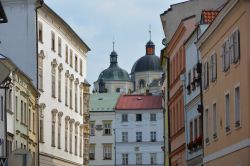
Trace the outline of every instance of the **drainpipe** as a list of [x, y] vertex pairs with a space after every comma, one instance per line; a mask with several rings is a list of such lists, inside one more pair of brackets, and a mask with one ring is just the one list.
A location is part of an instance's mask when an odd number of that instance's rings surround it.
[[[36, 16], [36, 35], [35, 33], [36, 39], [36, 54], [37, 66], [36, 64], [37, 68], [36, 67], [37, 73], [36, 71], [37, 75], [37, 83], [36, 87], [38, 91], [38, 57], [37, 59], [38, 55], [38, 36], [37, 38], [38, 34], [38, 10], [40, 7], [41, 9], [44, 3], [44, 2], [45, 1], [41, 0], [40, 1], [39, 5], [35, 8]], [[39, 148], [40, 144], [38, 143], [40, 143], [39, 139], [40, 141], [39, 137], [40, 139], [39, 124], [40, 121], [39, 120], [40, 115], [39, 110], [36, 106], [37, 110], [37, 118], [38, 122], [37, 120], [38, 124], [37, 122], [38, 125], [36, 125], [37, 127], [37, 153], [36, 152], [37, 158], [37, 165], [40, 166], [40, 157], [39, 153], [40, 149]], [[38, 100], [38, 97], [37, 98]]]

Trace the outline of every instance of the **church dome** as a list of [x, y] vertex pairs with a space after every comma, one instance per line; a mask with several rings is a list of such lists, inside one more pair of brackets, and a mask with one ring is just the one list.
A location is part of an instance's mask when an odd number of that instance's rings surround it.
[[146, 55], [137, 60], [133, 66], [131, 72], [131, 74], [134, 74], [136, 72], [153, 71], [162, 71], [162, 68], [160, 64], [160, 59], [155, 54], [155, 46], [154, 44], [151, 40], [147, 42], [146, 47]]
[[101, 72], [99, 76], [98, 80], [109, 81], [131, 81], [129, 75], [127, 71], [119, 67], [117, 61], [117, 56], [118, 56], [116, 52], [114, 51], [112, 51], [110, 55], [110, 66], [106, 69]]

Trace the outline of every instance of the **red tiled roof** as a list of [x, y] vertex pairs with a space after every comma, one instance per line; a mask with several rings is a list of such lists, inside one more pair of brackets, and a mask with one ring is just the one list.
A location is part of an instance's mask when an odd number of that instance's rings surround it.
[[220, 11], [207, 10], [203, 10], [202, 13], [202, 18], [201, 16], [202, 21], [204, 24], [208, 24], [212, 23], [214, 19], [215, 19], [219, 12]]
[[121, 95], [119, 99], [116, 106], [116, 110], [138, 110], [155, 109], [161, 109], [162, 107], [162, 97], [160, 96], [152, 96], [134, 95]]

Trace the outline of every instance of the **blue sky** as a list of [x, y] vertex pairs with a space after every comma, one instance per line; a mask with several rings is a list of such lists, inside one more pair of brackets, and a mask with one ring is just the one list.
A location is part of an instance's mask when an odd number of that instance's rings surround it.
[[164, 46], [160, 43], [164, 37], [164, 35], [159, 15], [169, 8], [170, 5], [176, 3], [184, 1], [185, 0], [70, 0], [45, 0], [46, 4], [50, 6], [53, 10], [63, 18], [87, 44], [92, 50], [88, 53], [87, 66], [87, 79], [91, 85], [97, 80], [100, 72], [109, 66], [109, 56], [112, 50], [113, 35], [115, 40], [115, 49], [118, 54], [118, 63], [120, 67], [126, 70], [130, 73], [132, 66], [137, 59], [145, 55], [145, 45], [149, 38], [149, 26], [151, 23], [152, 35], [152, 40], [156, 46], [156, 55], [160, 55], [160, 50]]

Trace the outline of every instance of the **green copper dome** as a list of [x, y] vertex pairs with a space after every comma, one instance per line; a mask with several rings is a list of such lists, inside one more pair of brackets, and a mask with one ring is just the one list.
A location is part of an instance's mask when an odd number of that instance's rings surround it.
[[98, 80], [109, 81], [131, 81], [131, 80], [127, 71], [125, 70], [124, 70], [118, 66], [117, 60], [117, 56], [118, 56], [116, 52], [114, 51], [112, 51], [110, 57], [110, 64], [109, 68], [106, 69], [101, 72], [99, 76]]

